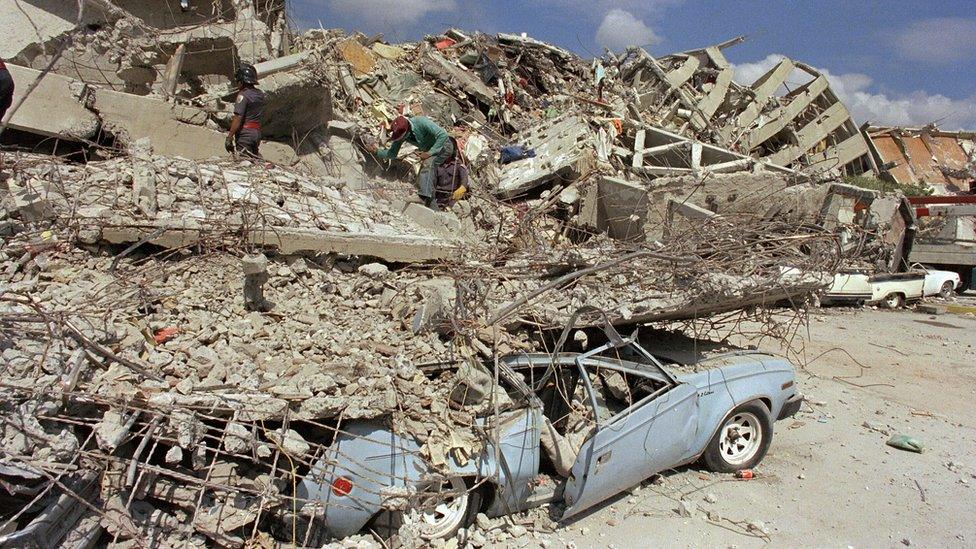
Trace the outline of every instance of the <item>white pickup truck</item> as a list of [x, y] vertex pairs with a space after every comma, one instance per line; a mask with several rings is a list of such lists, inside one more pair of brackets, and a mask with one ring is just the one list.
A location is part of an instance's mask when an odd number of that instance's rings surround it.
[[878, 304], [886, 308], [896, 309], [902, 307], [908, 301], [921, 299], [923, 296], [925, 273], [904, 273], [871, 275], [853, 272], [836, 274], [832, 285], [825, 293], [821, 299], [821, 303], [836, 303], [840, 302]]
[[957, 273], [935, 270], [917, 266], [915, 270], [904, 273], [888, 273], [872, 275], [858, 272], [845, 272], [837, 273], [831, 286], [821, 298], [821, 303], [857, 303], [878, 304], [886, 308], [895, 309], [903, 307], [907, 302], [919, 300], [926, 296], [937, 295], [948, 297], [961, 282]]

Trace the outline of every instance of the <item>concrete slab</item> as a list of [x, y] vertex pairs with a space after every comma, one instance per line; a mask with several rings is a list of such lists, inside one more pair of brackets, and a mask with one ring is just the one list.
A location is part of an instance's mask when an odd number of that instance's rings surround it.
[[620, 240], [639, 240], [645, 237], [644, 225], [647, 223], [650, 198], [647, 190], [641, 185], [610, 177], [605, 177], [599, 181], [592, 192], [587, 193], [584, 207], [589, 213], [589, 225], [601, 232], [605, 232], [612, 238]]
[[591, 144], [596, 134], [585, 120], [576, 116], [568, 116], [553, 124], [542, 126], [516, 136], [513, 141], [535, 150], [536, 156], [507, 164], [500, 168], [499, 181], [497, 193], [505, 197], [514, 197], [561, 176], [566, 176], [570, 172], [581, 172], [582, 164], [594, 148]]
[[[84, 102], [78, 99], [78, 95], [86, 96], [84, 84], [58, 74], [48, 73], [10, 120], [9, 127], [16, 129], [47, 136], [86, 140], [95, 138], [99, 125], [99, 119], [94, 113], [85, 108]], [[9, 64], [7, 66], [16, 84], [13, 105], [16, 105], [40, 75], [40, 71]]]
[[[202, 125], [208, 119], [205, 112], [195, 108], [171, 104], [151, 97], [139, 96], [111, 90], [99, 89], [94, 94], [93, 108], [101, 117], [104, 128], [128, 143], [144, 137], [150, 138], [153, 149], [157, 154], [182, 157], [195, 160], [224, 156], [228, 154], [224, 148], [225, 135]], [[262, 157], [278, 164], [292, 165], [298, 160], [292, 148], [282, 144], [266, 141], [261, 144]]]
[[404, 210], [404, 215], [413, 221], [419, 226], [433, 233], [448, 239], [454, 239], [458, 237], [461, 230], [460, 220], [454, 214], [447, 212], [436, 212], [420, 204], [414, 203], [409, 203]]
[[326, 124], [332, 115], [331, 94], [330, 87], [316, 78], [308, 71], [300, 70], [293, 72], [279, 72], [259, 79], [259, 86], [266, 94], [267, 100], [263, 122], [262, 133], [267, 137], [279, 137], [291, 139], [297, 134], [301, 136]]
[[202, 126], [185, 123], [180, 120], [206, 122], [206, 112], [189, 107], [174, 105], [157, 99], [98, 88], [94, 95], [93, 108], [100, 116], [106, 129], [127, 143], [146, 137], [150, 138], [154, 150], [159, 154], [199, 159], [226, 155], [223, 138], [220, 133]]
[[259, 80], [263, 78], [279, 72], [289, 71], [300, 66], [302, 62], [310, 56], [312, 50], [306, 50], [301, 52], [262, 62], [254, 65], [258, 75]]
[[44, 9], [43, 3], [29, 2], [14, 0], [0, 0], [0, 26], [3, 30], [3, 38], [0, 42], [0, 57], [7, 59], [13, 59], [24, 50], [33, 44], [42, 43], [69, 31], [74, 28], [74, 19], [69, 18], [67, 12], [62, 14], [49, 10]]
[[[273, 228], [249, 230], [246, 237], [251, 244], [278, 250], [281, 254], [293, 254], [306, 252], [329, 253], [375, 257], [386, 261], [408, 263], [425, 262], [451, 258], [457, 251], [456, 246], [452, 243], [436, 237], [419, 235], [395, 235], [363, 233], [350, 233], [300, 228]], [[174, 248], [194, 245], [207, 236], [206, 232], [198, 228], [174, 226], [151, 238], [148, 243], [167, 248]], [[106, 226], [102, 228], [102, 239], [113, 244], [129, 244], [153, 235], [156, 227]]]
[[429, 51], [421, 58], [421, 65], [424, 72], [444, 82], [449, 85], [457, 87], [483, 103], [491, 105], [494, 101], [495, 92], [472, 73], [452, 63], [436, 52]]

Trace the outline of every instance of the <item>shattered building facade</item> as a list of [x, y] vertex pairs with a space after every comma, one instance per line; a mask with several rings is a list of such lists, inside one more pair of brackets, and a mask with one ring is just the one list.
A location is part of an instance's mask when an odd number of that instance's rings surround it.
[[[831, 177], [874, 170], [866, 142], [821, 74], [787, 59], [748, 87], [737, 84], [721, 51], [737, 41], [656, 59], [637, 47], [590, 63], [563, 49], [521, 35], [469, 33], [453, 29], [433, 38], [403, 45], [337, 30], [289, 31], [282, 2], [238, 0], [88, 1], [80, 17], [71, 2], [1, 0], [3, 25], [24, 31], [1, 46], [18, 86], [0, 159], [3, 199], [0, 223], [0, 349], [2, 355], [0, 489], [5, 502], [0, 545], [102, 542], [116, 546], [266, 546], [329, 543], [315, 505], [294, 490], [350, 419], [376, 419], [415, 439], [421, 455], [435, 465], [477, 457], [492, 433], [488, 402], [505, 398], [489, 374], [498, 356], [552, 349], [553, 337], [580, 308], [597, 309], [614, 327], [702, 321], [733, 331], [744, 318], [759, 319], [774, 337], [791, 329], [766, 313], [777, 303], [799, 305], [845, 263], [864, 262], [897, 269], [899, 240], [874, 237], [904, 230], [898, 199], [836, 187]], [[382, 164], [363, 143], [388, 140], [388, 123], [400, 111], [430, 117], [451, 131], [474, 182], [471, 195], [443, 212], [409, 201], [419, 161], [413, 156]], [[229, 77], [242, 61], [254, 62], [268, 100], [262, 162], [227, 156], [222, 147], [233, 94]], [[796, 68], [810, 74], [811, 82], [779, 96], [784, 79]], [[453, 396], [478, 377], [484, 399], [469, 405]], [[498, 152], [511, 143], [535, 154], [503, 165]], [[570, 344], [583, 349], [595, 323], [583, 321]], [[403, 495], [387, 494], [391, 511], [402, 505]]]
[[943, 131], [934, 126], [919, 128], [906, 128], [870, 126], [864, 132], [871, 145], [872, 154], [879, 169], [880, 177], [898, 185], [921, 185], [930, 187], [938, 195], [971, 191], [976, 181], [976, 135], [972, 132], [957, 132]]

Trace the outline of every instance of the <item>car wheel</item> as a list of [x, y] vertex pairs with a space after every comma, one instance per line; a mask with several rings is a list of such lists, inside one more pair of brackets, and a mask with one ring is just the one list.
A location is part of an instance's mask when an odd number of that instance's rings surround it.
[[769, 411], [762, 403], [754, 401], [737, 407], [726, 417], [713, 438], [709, 443], [703, 455], [704, 464], [712, 471], [726, 473], [754, 467], [762, 460], [769, 448], [773, 434], [772, 423]]
[[881, 304], [884, 308], [889, 309], [901, 309], [904, 305], [904, 298], [901, 294], [897, 293], [888, 294], [882, 301]]
[[944, 299], [950, 298], [953, 294], [955, 287], [954, 283], [951, 281], [947, 281], [942, 284], [938, 295]]
[[417, 507], [404, 512], [402, 516], [402, 523], [414, 527], [421, 538], [428, 541], [439, 539], [448, 539], [455, 536], [460, 528], [472, 525], [481, 507], [482, 493], [479, 489], [470, 490], [462, 477], [453, 477], [448, 479], [426, 483], [418, 489], [424, 496]]

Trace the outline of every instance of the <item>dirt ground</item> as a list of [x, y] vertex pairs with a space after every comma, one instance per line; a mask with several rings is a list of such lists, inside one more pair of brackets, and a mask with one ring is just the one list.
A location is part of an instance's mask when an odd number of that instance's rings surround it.
[[[547, 536], [551, 547], [755, 547], [764, 546], [943, 547], [976, 546], [976, 316], [959, 314], [927, 315], [914, 310], [886, 311], [873, 309], [825, 308], [813, 312], [803, 354], [806, 364], [798, 373], [798, 385], [809, 401], [794, 418], [777, 423], [771, 450], [750, 481], [735, 480], [731, 475], [710, 474], [693, 467], [666, 473], [658, 484], [647, 482]], [[921, 455], [885, 446], [892, 432], [915, 436], [927, 446]], [[976, 306], [973, 292], [955, 302]], [[765, 344], [761, 349], [782, 353], [778, 344]], [[692, 512], [689, 518], [678, 511], [683, 507]], [[532, 545], [526, 540], [515, 546]]]

